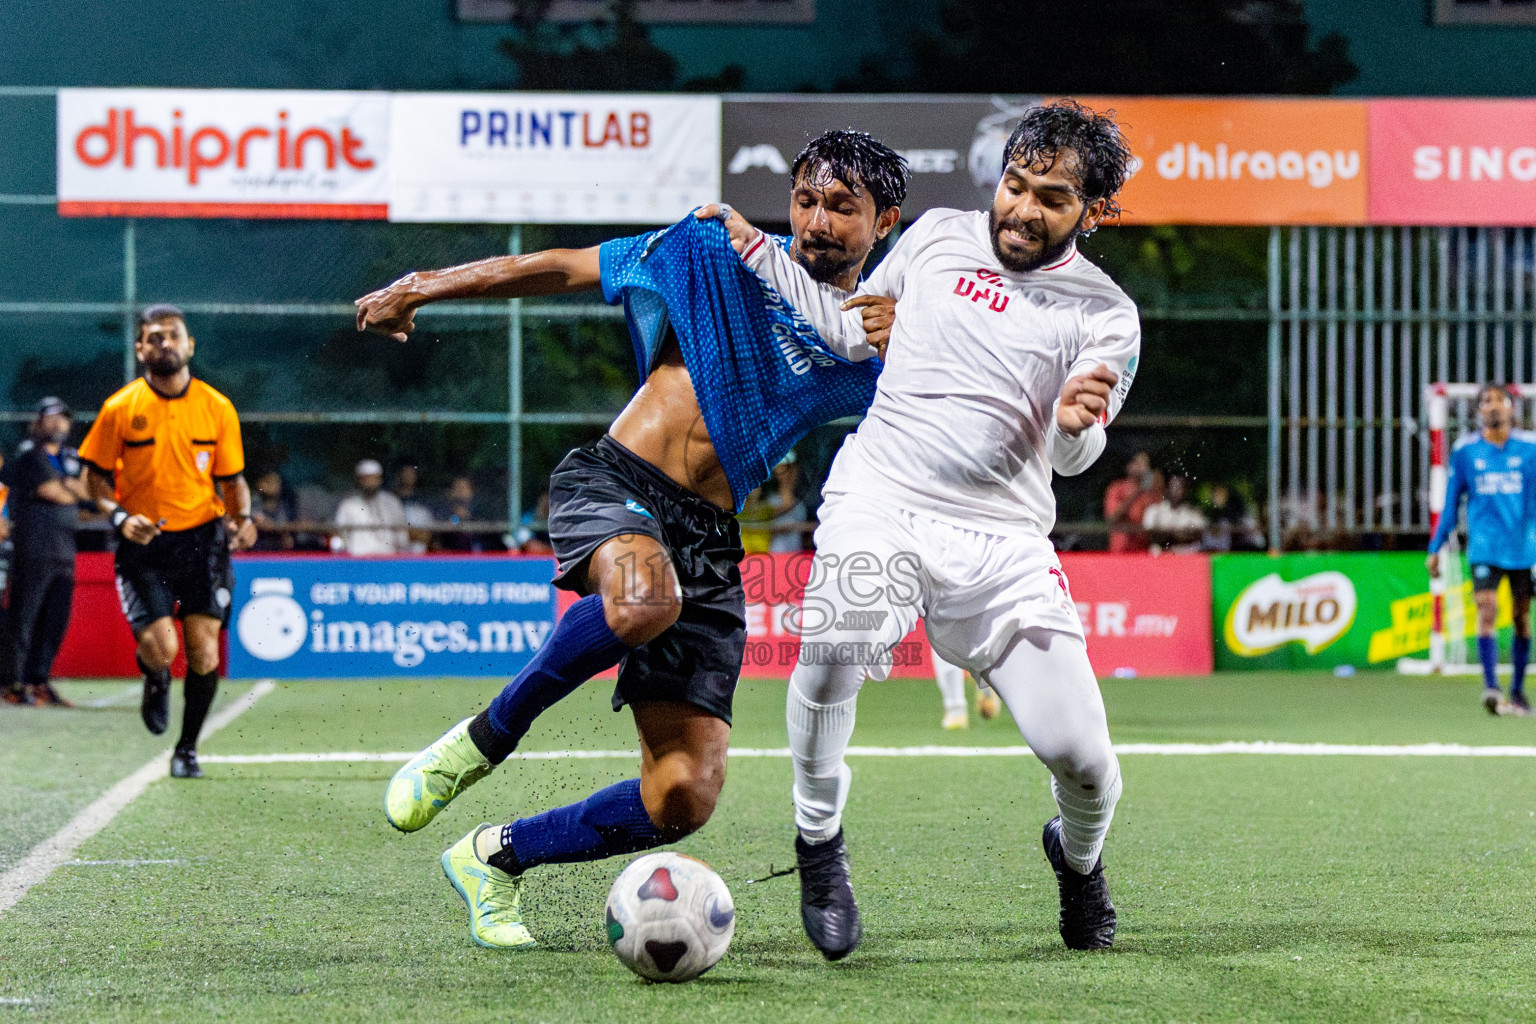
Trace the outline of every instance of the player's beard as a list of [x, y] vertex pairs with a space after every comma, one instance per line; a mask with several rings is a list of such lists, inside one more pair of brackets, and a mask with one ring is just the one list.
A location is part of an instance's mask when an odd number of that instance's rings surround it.
[[187, 361], [178, 352], [164, 351], [158, 353], [150, 359], [145, 360], [145, 367], [156, 376], [167, 377], [178, 373], [187, 365]]
[[1031, 272], [1059, 261], [1070, 249], [1081, 230], [1082, 219], [1061, 239], [1053, 241], [1046, 235], [1041, 251], [1032, 256], [1025, 256], [1011, 253], [1004, 249], [999, 238], [1002, 229], [1013, 229], [1034, 238], [1040, 238], [1040, 234], [1016, 219], [1000, 221], [995, 208], [989, 212], [990, 237], [995, 256], [1005, 269], [1017, 273]]
[[829, 239], [816, 239], [809, 247], [805, 240], [798, 240], [792, 249], [792, 254], [814, 280], [820, 283], [834, 284], [858, 261], [839, 244]]

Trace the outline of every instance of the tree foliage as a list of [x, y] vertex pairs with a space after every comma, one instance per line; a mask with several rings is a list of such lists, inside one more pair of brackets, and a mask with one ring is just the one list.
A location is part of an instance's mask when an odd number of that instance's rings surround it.
[[1301, 0], [1085, 0], [1070, 5], [1050, 0], [942, 0], [939, 32], [916, 32], [897, 53], [862, 61], [858, 75], [838, 81], [841, 91], [1081, 94], [1324, 94], [1357, 76], [1357, 69], [1347, 56], [1347, 40], [1335, 33], [1312, 40]]

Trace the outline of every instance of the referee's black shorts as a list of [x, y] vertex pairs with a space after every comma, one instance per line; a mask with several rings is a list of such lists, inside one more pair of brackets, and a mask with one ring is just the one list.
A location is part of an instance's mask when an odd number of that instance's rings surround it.
[[174, 615], [181, 618], [194, 614], [214, 617], [227, 624], [234, 582], [228, 542], [222, 519], [217, 519], [184, 531], [164, 531], [144, 546], [120, 538], [114, 565], [122, 610], [136, 634], [156, 620]]
[[1474, 592], [1496, 591], [1501, 580], [1507, 577], [1510, 583], [1511, 598], [1515, 600], [1530, 600], [1533, 595], [1532, 570], [1528, 568], [1510, 569], [1488, 564], [1474, 564], [1470, 566]]

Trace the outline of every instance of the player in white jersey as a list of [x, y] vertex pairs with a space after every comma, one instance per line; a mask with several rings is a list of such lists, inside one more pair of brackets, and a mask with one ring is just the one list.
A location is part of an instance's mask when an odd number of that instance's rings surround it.
[[[839, 454], [827, 481], [802, 619], [802, 653], [787, 691], [803, 922], [814, 944], [831, 960], [848, 955], [862, 931], [849, 879], [840, 818], [852, 779], [843, 757], [854, 725], [856, 696], [865, 679], [885, 679], [894, 647], [922, 616], [935, 653], [983, 678], [1001, 695], [1034, 753], [1050, 768], [1059, 815], [1046, 824], [1042, 840], [1060, 886], [1060, 933], [1069, 948], [1109, 947], [1116, 922], [1099, 855], [1122, 784], [1074, 601], [1048, 537], [1055, 518], [1051, 471], [1072, 476], [1088, 468], [1105, 447], [1105, 428], [1127, 395], [1138, 361], [1140, 330], [1136, 307], [1111, 279], [1078, 252], [1074, 240], [1117, 211], [1113, 201], [1125, 179], [1129, 152], [1115, 122], [1069, 100], [1030, 110], [1011, 136], [991, 213], [933, 209], [910, 226], [852, 301], [868, 307], [841, 312], [841, 296], [831, 290], [795, 302], [825, 337], [889, 339], [886, 362], [870, 412]], [[742, 221], [732, 231], [750, 266], [787, 293], [818, 287], [772, 242], [751, 251], [757, 232]]]

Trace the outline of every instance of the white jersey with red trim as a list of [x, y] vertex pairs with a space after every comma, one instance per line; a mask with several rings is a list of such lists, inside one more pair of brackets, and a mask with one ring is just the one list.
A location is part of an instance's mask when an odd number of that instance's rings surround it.
[[[1139, 357], [1140, 327], [1136, 306], [1108, 276], [1074, 249], [1054, 265], [1023, 274], [1006, 271], [995, 257], [985, 211], [931, 210], [910, 226], [858, 292], [896, 298], [896, 320], [876, 394], [868, 415], [840, 452], [822, 492], [879, 502], [988, 533], [1047, 535], [1056, 521], [1051, 469], [1071, 476], [1089, 467], [1105, 446], [1104, 425], [1119, 412], [1133, 379]], [[780, 247], [769, 241], [747, 257], [747, 265], [789, 296], [833, 349], [851, 353], [864, 340], [860, 311], [837, 312], [842, 293], [816, 286]], [[1054, 408], [1065, 380], [1103, 364], [1119, 376], [1105, 417], [1075, 438], [1058, 433]]]

